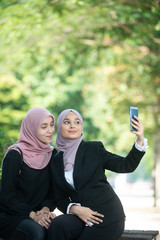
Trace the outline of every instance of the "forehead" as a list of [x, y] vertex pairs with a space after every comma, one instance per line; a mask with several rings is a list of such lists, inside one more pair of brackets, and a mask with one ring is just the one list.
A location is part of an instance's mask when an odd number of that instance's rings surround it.
[[41, 123], [42, 124], [49, 123], [53, 121], [54, 121], [52, 117], [50, 116], [46, 117]]
[[73, 112], [69, 112], [65, 117], [64, 119], [68, 118], [69, 119], [74, 119], [79, 117]]

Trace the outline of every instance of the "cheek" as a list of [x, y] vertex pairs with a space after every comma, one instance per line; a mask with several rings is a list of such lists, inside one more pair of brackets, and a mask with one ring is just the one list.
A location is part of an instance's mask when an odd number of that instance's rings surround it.
[[79, 126], [79, 130], [82, 134], [82, 126]]
[[52, 133], [56, 132], [55, 131], [55, 127], [54, 127], [51, 129]]
[[62, 136], [65, 136], [67, 128], [68, 127], [63, 125], [61, 128], [61, 132]]
[[45, 136], [45, 132], [46, 131], [42, 130], [38, 132], [38, 138], [43, 138]]
[[64, 132], [65, 131], [65, 127], [64, 124], [61, 128], [61, 132]]

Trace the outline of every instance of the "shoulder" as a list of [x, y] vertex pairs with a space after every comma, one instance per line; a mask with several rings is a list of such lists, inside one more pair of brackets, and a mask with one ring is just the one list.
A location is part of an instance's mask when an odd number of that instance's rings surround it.
[[86, 143], [87, 147], [93, 147], [101, 145], [103, 143], [100, 141], [83, 141], [85, 145]]
[[63, 156], [63, 152], [59, 151], [56, 150], [52, 155], [52, 162], [54, 161], [58, 161], [56, 160], [60, 158]]
[[13, 149], [9, 151], [6, 155], [3, 161], [3, 168], [6, 164], [7, 166], [11, 165], [9, 166], [14, 166], [14, 168], [17, 164], [17, 166], [21, 165], [21, 155], [17, 150]]
[[52, 152], [52, 157], [54, 157], [57, 152], [58, 151], [54, 148]]
[[84, 143], [86, 143], [88, 147], [98, 146], [103, 143], [99, 141], [87, 141]]
[[20, 152], [17, 150], [13, 149], [11, 150], [6, 154], [5, 158], [20, 158], [21, 156]]
[[82, 141], [81, 146], [80, 144], [80, 148], [84, 146], [83, 145], [85, 146], [87, 150], [93, 150], [91, 151], [99, 149], [102, 145], [103, 146], [102, 142], [100, 141]]

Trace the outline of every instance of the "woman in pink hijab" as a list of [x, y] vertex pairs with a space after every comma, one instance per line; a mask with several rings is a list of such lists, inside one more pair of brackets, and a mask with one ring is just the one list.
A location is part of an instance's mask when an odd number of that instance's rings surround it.
[[[22, 122], [21, 126], [19, 139], [16, 143], [9, 147], [4, 157], [2, 165], [2, 174], [0, 196], [0, 236], [6, 239], [15, 240], [21, 240], [25, 239], [30, 240], [41, 240], [45, 239], [46, 230], [49, 226], [51, 218], [54, 218], [54, 214], [51, 213], [53, 203], [49, 195], [50, 191], [51, 178], [50, 175], [50, 162], [51, 156], [55, 154], [56, 150], [50, 145], [55, 128], [55, 118], [47, 109], [40, 107], [36, 107], [29, 110]], [[36, 214], [38, 210], [42, 214]]]

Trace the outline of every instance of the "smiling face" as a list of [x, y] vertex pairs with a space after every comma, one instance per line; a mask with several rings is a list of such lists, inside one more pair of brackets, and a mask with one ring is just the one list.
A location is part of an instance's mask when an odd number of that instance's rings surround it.
[[69, 112], [64, 119], [62, 123], [61, 130], [62, 135], [64, 138], [71, 139], [75, 139], [80, 137], [82, 132], [82, 127], [81, 122], [77, 115], [73, 112]]
[[50, 116], [46, 118], [45, 118], [43, 122], [41, 124], [39, 128], [37, 133], [37, 137], [41, 142], [46, 143], [51, 143], [52, 141], [52, 137], [55, 130], [54, 123], [54, 121], [52, 117]]

